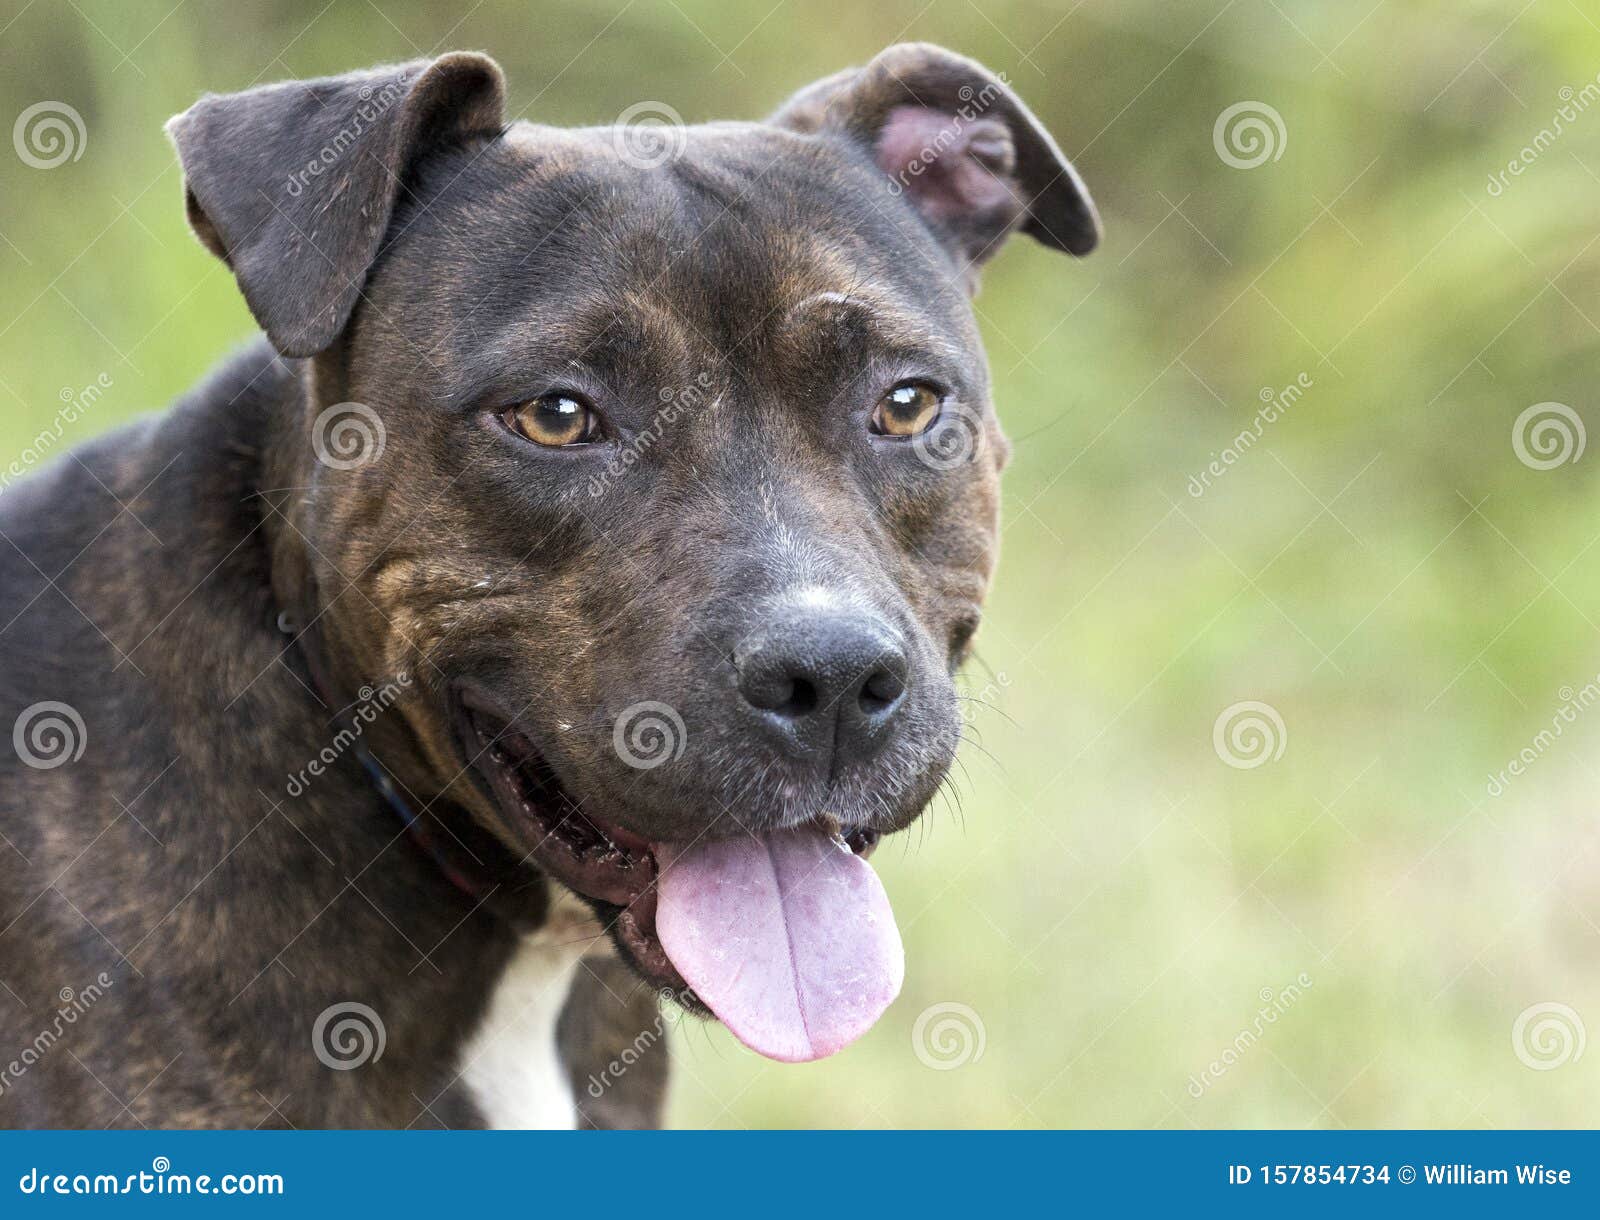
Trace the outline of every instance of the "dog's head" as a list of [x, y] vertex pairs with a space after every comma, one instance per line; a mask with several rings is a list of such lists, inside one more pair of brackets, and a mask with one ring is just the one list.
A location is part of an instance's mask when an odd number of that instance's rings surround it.
[[[462, 803], [512, 850], [596, 905], [637, 967], [663, 986], [688, 981], [748, 1041], [786, 1059], [824, 1053], [873, 1016], [900, 982], [887, 909], [857, 853], [918, 817], [952, 763], [961, 724], [952, 676], [967, 652], [995, 560], [999, 472], [1007, 453], [969, 300], [978, 267], [1014, 229], [1077, 255], [1095, 246], [1099, 224], [1082, 182], [1007, 84], [969, 60], [927, 45], [904, 45], [805, 89], [766, 122], [563, 130], [503, 121], [499, 68], [473, 54], [205, 99], [173, 122], [194, 230], [232, 269], [255, 316], [284, 356], [307, 358], [305, 415], [287, 425], [301, 462], [279, 541], [278, 595], [316, 617], [325, 662], [346, 689], [403, 670], [424, 690], [374, 733], [385, 759], [415, 794]], [[718, 955], [762, 973], [768, 939], [787, 939], [787, 981], [764, 981], [780, 998], [743, 997]], [[771, 1006], [799, 1007], [799, 1031]]]

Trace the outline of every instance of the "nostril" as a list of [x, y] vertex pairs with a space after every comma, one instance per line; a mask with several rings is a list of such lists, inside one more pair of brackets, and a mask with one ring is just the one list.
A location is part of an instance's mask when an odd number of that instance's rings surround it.
[[791, 680], [788, 698], [772, 710], [790, 718], [798, 719], [809, 714], [816, 709], [820, 700], [816, 686], [808, 679], [800, 676]]
[[821, 701], [821, 694], [816, 684], [805, 673], [785, 664], [771, 665], [756, 664], [748, 666], [741, 674], [740, 690], [747, 703], [760, 710], [787, 719], [799, 719], [815, 711]]
[[858, 704], [865, 714], [874, 716], [894, 708], [906, 690], [904, 676], [890, 669], [880, 668], [871, 673], [860, 687], [858, 694]]
[[739, 642], [731, 656], [738, 697], [744, 708], [758, 713], [759, 732], [777, 732], [783, 749], [812, 763], [833, 753], [856, 762], [869, 756], [891, 737], [892, 726], [907, 701], [911, 667], [898, 634], [872, 616], [805, 613], [774, 620]]

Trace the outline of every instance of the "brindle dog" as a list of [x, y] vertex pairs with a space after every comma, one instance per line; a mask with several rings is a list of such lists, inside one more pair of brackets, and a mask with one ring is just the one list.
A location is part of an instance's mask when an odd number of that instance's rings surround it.
[[[995, 558], [1002, 438], [969, 297], [978, 267], [1014, 229], [1075, 255], [1097, 244], [1094, 205], [1053, 141], [1006, 83], [971, 61], [930, 45], [902, 45], [805, 89], [765, 122], [571, 131], [504, 121], [501, 71], [475, 53], [205, 98], [172, 122], [192, 228], [230, 270], [264, 333], [169, 411], [104, 437], [0, 495], [0, 711], [15, 727], [0, 796], [0, 1125], [335, 1126], [658, 1123], [665, 1078], [662, 990], [781, 1057], [812, 1057], [855, 1035], [856, 1012], [826, 1014], [844, 1033], [781, 1046], [784, 995], [724, 996], [713, 958], [670, 941], [662, 861], [735, 849], [740, 836], [836, 846], [843, 919], [879, 900], [853, 852], [914, 821], [946, 775], [960, 732], [953, 676], [968, 651]], [[873, 941], [885, 996], [898, 986], [895, 943]], [[821, 952], [860, 932], [830, 925]], [[675, 919], [705, 895], [674, 897]]]

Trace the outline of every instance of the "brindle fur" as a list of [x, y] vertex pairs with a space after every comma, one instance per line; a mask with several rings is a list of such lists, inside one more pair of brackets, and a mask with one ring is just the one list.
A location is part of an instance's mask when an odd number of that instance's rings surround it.
[[[36, 1047], [22, 1073], [0, 1074], [0, 1126], [473, 1126], [482, 1118], [455, 1083], [459, 1055], [522, 928], [539, 925], [547, 882], [524, 866], [531, 830], [501, 813], [468, 771], [445, 704], [448, 682], [469, 677], [519, 713], [570, 793], [600, 814], [656, 839], [835, 812], [889, 830], [909, 824], [940, 784], [959, 735], [953, 684], [994, 566], [1003, 439], [988, 400], [988, 376], [967, 296], [975, 266], [1013, 226], [1077, 254], [1094, 244], [1096, 220], [1080, 184], [1022, 103], [979, 66], [937, 48], [905, 45], [808, 89], [769, 122], [691, 128], [681, 157], [650, 171], [618, 158], [611, 133], [503, 124], [499, 69], [475, 54], [205, 99], [173, 123], [196, 234], [230, 265], [265, 332], [169, 411], [94, 442], [0, 496], [0, 709], [9, 719], [42, 700], [70, 704], [88, 730], [82, 758], [45, 770], [0, 756], [0, 1059]], [[730, 645], [773, 598], [802, 585], [825, 588], [890, 620], [909, 642], [913, 680], [903, 727], [881, 759], [821, 780], [765, 754], [727, 714]], [[665, 1069], [652, 992], [618, 962], [582, 969], [560, 1029], [583, 1120], [599, 1126], [657, 1123]], [[1006, 192], [971, 208], [938, 195], [937, 175], [892, 192], [874, 149], [898, 106], [953, 112], [976, 92], [1012, 147], [984, 163]], [[437, 834], [466, 845], [501, 886], [486, 904], [457, 889], [399, 824], [349, 749], [293, 796], [287, 784], [339, 731], [305, 663], [307, 651], [337, 709], [404, 673], [411, 684], [363, 735]], [[869, 443], [864, 420], [883, 382], [935, 371], [980, 422], [984, 444], [950, 470]], [[591, 495], [605, 453], [535, 450], [495, 428], [484, 408], [534, 396], [554, 383], [586, 390], [627, 437], [657, 426], [656, 441]], [[634, 771], [611, 748], [614, 718], [642, 698], [670, 702], [687, 725], [688, 765]], [[323, 409], [350, 401], [372, 405], [387, 434], [381, 459], [347, 471], [317, 461], [310, 437]], [[317, 1014], [353, 1000], [381, 1014], [385, 1053], [354, 1070], [330, 1070], [311, 1051]], [[631, 1046], [644, 1062], [598, 1105], [584, 1095], [589, 1075]], [[55, 1038], [63, 988], [96, 998]], [[332, 145], [335, 162], [291, 193], [287, 177]]]

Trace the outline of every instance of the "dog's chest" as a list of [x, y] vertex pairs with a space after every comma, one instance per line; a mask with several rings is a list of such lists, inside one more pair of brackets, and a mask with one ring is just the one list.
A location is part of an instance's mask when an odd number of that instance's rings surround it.
[[566, 894], [553, 905], [550, 920], [538, 933], [525, 938], [509, 960], [493, 992], [483, 1020], [462, 1051], [461, 1078], [489, 1129], [570, 1129], [576, 1125], [576, 1111], [567, 1074], [557, 1049], [557, 1023], [582, 956], [594, 948], [599, 931], [588, 911]]

